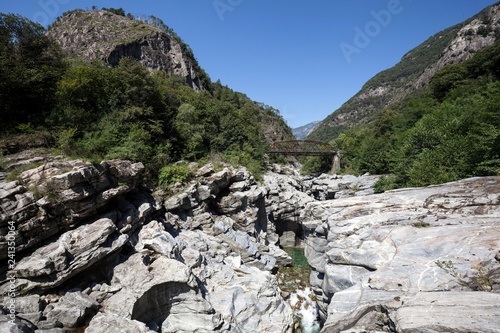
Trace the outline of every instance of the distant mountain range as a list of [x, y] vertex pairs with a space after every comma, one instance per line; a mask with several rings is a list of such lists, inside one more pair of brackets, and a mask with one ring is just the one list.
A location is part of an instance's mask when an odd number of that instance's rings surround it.
[[345, 130], [370, 122], [382, 110], [386, 108], [398, 109], [397, 104], [406, 98], [417, 94], [428, 86], [429, 81], [438, 70], [450, 64], [457, 64], [469, 59], [478, 51], [493, 44], [500, 34], [500, 2], [486, 8], [468, 20], [437, 33], [424, 42], [404, 55], [400, 62], [393, 67], [379, 73], [365, 83], [361, 90], [314, 128], [307, 138], [329, 142]]
[[295, 128], [292, 129], [293, 135], [294, 135], [296, 139], [301, 140], [307, 137], [317, 126], [320, 122], [321, 121], [315, 121], [308, 124]]

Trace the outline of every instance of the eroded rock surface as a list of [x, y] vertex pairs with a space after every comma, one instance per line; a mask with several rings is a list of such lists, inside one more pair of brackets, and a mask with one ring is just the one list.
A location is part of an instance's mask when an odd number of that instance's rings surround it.
[[496, 177], [484, 178], [475, 178], [432, 187], [391, 191], [382, 194], [351, 197], [325, 202], [314, 202], [308, 204], [303, 214], [307, 237], [305, 252], [313, 269], [311, 281], [321, 296], [322, 313], [326, 321], [323, 332], [350, 332], [362, 330], [374, 331], [391, 330], [397, 332], [461, 332], [466, 331], [497, 332], [500, 325], [500, 315], [497, 310], [500, 305], [500, 264], [498, 260], [500, 245], [500, 183]]
[[[79, 161], [48, 157], [35, 161], [40, 165], [19, 173], [16, 180], [4, 173], [0, 181], [0, 206], [2, 210], [0, 247], [6, 251], [9, 226], [15, 224], [16, 264], [7, 271], [3, 264], [1, 289], [3, 304], [12, 287], [6, 273], [15, 274], [15, 290], [27, 297], [16, 297], [16, 325], [19, 330], [47, 332], [62, 332], [87, 326], [87, 332], [107, 331], [107, 327], [123, 327], [124, 331], [151, 332], [290, 332], [293, 324], [292, 310], [281, 295], [274, 273], [278, 257], [285, 262], [289, 257], [279, 247], [266, 211], [267, 187], [258, 184], [246, 170], [229, 167], [216, 171], [210, 165], [197, 170], [198, 177], [184, 189], [172, 196], [153, 195], [139, 186], [143, 164], [124, 161], [107, 161], [97, 165]], [[22, 158], [11, 157], [11, 163], [22, 164]], [[10, 325], [6, 319], [1, 325]]]
[[[426, 188], [396, 190], [374, 195], [372, 187], [378, 177], [366, 175], [362, 177], [327, 175], [315, 178], [305, 178], [293, 173], [269, 172], [264, 178], [264, 185], [258, 184], [244, 168], [225, 167], [217, 170], [210, 164], [194, 170], [196, 178], [175, 194], [153, 193], [139, 186], [143, 164], [109, 160], [98, 165], [56, 157], [44, 156], [34, 161], [36, 165], [13, 178], [5, 173], [0, 175], [0, 248], [7, 254], [7, 239], [12, 236], [16, 242], [16, 263], [11, 267], [2, 264], [0, 288], [2, 299], [0, 328], [10, 330], [7, 302], [10, 285], [7, 273], [16, 275], [16, 286], [15, 331], [57, 333], [87, 327], [85, 332], [105, 332], [112, 328], [126, 332], [291, 332], [294, 326], [293, 310], [281, 294], [275, 273], [276, 265], [290, 263], [290, 258], [280, 246], [302, 244], [313, 272], [309, 279], [318, 298], [325, 332], [473, 332], [497, 332], [500, 325], [500, 236], [500, 186], [498, 178], [477, 178]], [[34, 159], [28, 154], [10, 158], [9, 172]], [[17, 227], [14, 234], [9, 236], [10, 225]]]

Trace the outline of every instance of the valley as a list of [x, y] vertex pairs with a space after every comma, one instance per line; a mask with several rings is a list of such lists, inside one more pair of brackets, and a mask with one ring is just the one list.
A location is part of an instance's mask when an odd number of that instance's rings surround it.
[[[404, 55], [399, 63], [368, 80], [361, 90], [327, 118], [292, 130], [279, 110], [209, 78], [187, 43], [157, 16], [128, 14], [121, 8], [71, 9], [45, 27], [17, 14], [0, 13], [0, 318], [0, 332], [53, 333], [149, 333], [260, 332], [264, 333], [447, 332], [498, 332], [500, 300], [500, 3], [495, 3], [461, 23], [439, 32]], [[381, 30], [403, 13], [391, 1], [386, 9], [371, 12], [365, 30], [371, 25]], [[217, 2], [216, 12], [220, 21], [236, 19], [246, 3]], [[366, 45], [343, 45], [346, 58]], [[357, 42], [367, 33], [355, 27]]]

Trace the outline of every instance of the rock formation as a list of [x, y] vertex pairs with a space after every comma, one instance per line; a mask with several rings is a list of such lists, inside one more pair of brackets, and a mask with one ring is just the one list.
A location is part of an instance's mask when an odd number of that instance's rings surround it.
[[456, 36], [442, 53], [438, 61], [430, 66], [420, 75], [415, 84], [416, 89], [427, 85], [433, 75], [440, 69], [450, 64], [456, 64], [464, 61], [472, 57], [474, 53], [487, 46], [492, 45], [495, 41], [495, 35], [490, 32], [498, 28], [500, 24], [500, 6], [493, 6], [486, 9], [484, 17], [477, 17], [461, 27]]
[[[292, 310], [282, 297], [274, 273], [277, 261], [286, 262], [290, 258], [277, 245], [268, 221], [265, 200], [267, 188], [257, 184], [245, 169], [225, 168], [217, 172], [209, 166], [198, 169], [198, 176], [189, 186], [178, 193], [168, 196], [160, 192], [153, 194], [139, 186], [143, 164], [117, 160], [103, 162], [98, 165], [56, 157], [36, 158], [39, 167], [32, 168], [33, 158], [25, 153], [7, 157], [8, 168], [17, 168], [24, 163], [29, 167], [14, 180], [8, 180], [4, 172], [0, 178], [1, 235], [2, 259], [6, 262], [8, 221], [15, 223], [16, 264], [7, 271], [7, 265], [2, 265], [0, 292], [3, 296], [1, 311], [7, 315], [7, 296], [12, 289], [8, 276], [16, 275], [15, 322], [18, 329], [28, 332], [63, 331], [88, 326], [87, 332], [100, 332], [120, 321], [119, 325], [128, 331], [151, 332], [290, 332], [293, 323]], [[0, 315], [0, 328], [10, 327], [9, 317]]]
[[[321, 332], [497, 332], [500, 325], [500, 240], [500, 183], [497, 177], [474, 178], [432, 187], [396, 190], [374, 195], [372, 187], [378, 176], [365, 175], [360, 177], [328, 175], [308, 179], [278, 165], [264, 176], [264, 184], [257, 183], [246, 169], [227, 166], [191, 166], [196, 175], [190, 183], [172, 192], [152, 192], [140, 186], [143, 164], [116, 160], [94, 164], [28, 151], [4, 158], [8, 173], [0, 173], [0, 243], [3, 263], [7, 263], [11, 252], [15, 254], [15, 264], [1, 266], [0, 331], [8, 331], [12, 325], [20, 332], [67, 332], [72, 330], [138, 332], [292, 332], [294, 325], [293, 311], [301, 307], [294, 296], [292, 308], [282, 295], [276, 274], [277, 264], [290, 264], [290, 258], [280, 246], [303, 246], [312, 272], [309, 281], [317, 298], [324, 326]], [[14, 288], [17, 293], [12, 304], [9, 294]], [[8, 243], [12, 238], [16, 242], [14, 252]], [[15, 233], [9, 233], [10, 225], [15, 225]]]
[[500, 315], [497, 310], [500, 305], [500, 184], [497, 177], [468, 179], [439, 186], [397, 190], [375, 195], [349, 197], [326, 202], [314, 202], [307, 204], [302, 217], [306, 232], [305, 253], [313, 270], [310, 281], [320, 295], [322, 314], [326, 321], [322, 332], [386, 331], [405, 332], [497, 332], [500, 325]]
[[202, 89], [201, 74], [196, 58], [186, 52], [187, 47], [181, 40], [170, 35], [165, 31], [140, 20], [136, 20], [123, 16], [117, 15], [105, 10], [95, 10], [89, 11], [77, 10], [66, 14], [57, 20], [48, 30], [48, 36], [55, 39], [65, 51], [74, 56], [90, 59], [100, 59], [113, 66], [117, 65], [122, 57], [131, 57], [138, 60], [147, 68], [153, 70], [162, 70], [173, 76], [183, 77], [191, 87], [196, 90]]

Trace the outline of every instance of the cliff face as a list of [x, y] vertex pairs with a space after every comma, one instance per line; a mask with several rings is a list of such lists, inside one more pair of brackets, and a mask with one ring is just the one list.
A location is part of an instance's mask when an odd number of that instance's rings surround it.
[[[434, 74], [440, 69], [447, 65], [460, 63], [472, 57], [475, 53], [483, 48], [493, 44], [496, 40], [494, 30], [500, 27], [500, 5], [496, 5], [488, 8], [470, 21], [464, 23], [463, 27], [459, 30], [454, 39], [450, 42], [448, 46], [442, 53], [438, 61], [427, 68], [425, 70], [416, 81], [415, 88], [425, 87]], [[411, 56], [411, 53], [407, 55], [405, 56]]]
[[77, 10], [64, 15], [55, 22], [48, 30], [47, 35], [57, 41], [66, 52], [73, 56], [89, 59], [101, 59], [113, 66], [117, 65], [120, 59], [124, 57], [131, 57], [137, 59], [146, 67], [153, 70], [164, 70], [170, 75], [183, 77], [193, 89], [198, 90], [203, 88], [196, 60], [192, 55], [185, 51], [187, 46], [163, 30], [149, 24], [105, 11], [96, 10], [88, 11]]
[[470, 58], [479, 50], [494, 43], [496, 36], [495, 30], [500, 28], [500, 3], [487, 8], [472, 18], [461, 24], [449, 28], [438, 33], [403, 56], [400, 62], [393, 67], [381, 72], [368, 81], [359, 92], [321, 122], [319, 126], [309, 135], [307, 139], [320, 139], [326, 141], [332, 140], [344, 130], [369, 121], [379, 111], [396, 103], [426, 87], [434, 74], [440, 69], [449, 64], [454, 64], [462, 62]]

